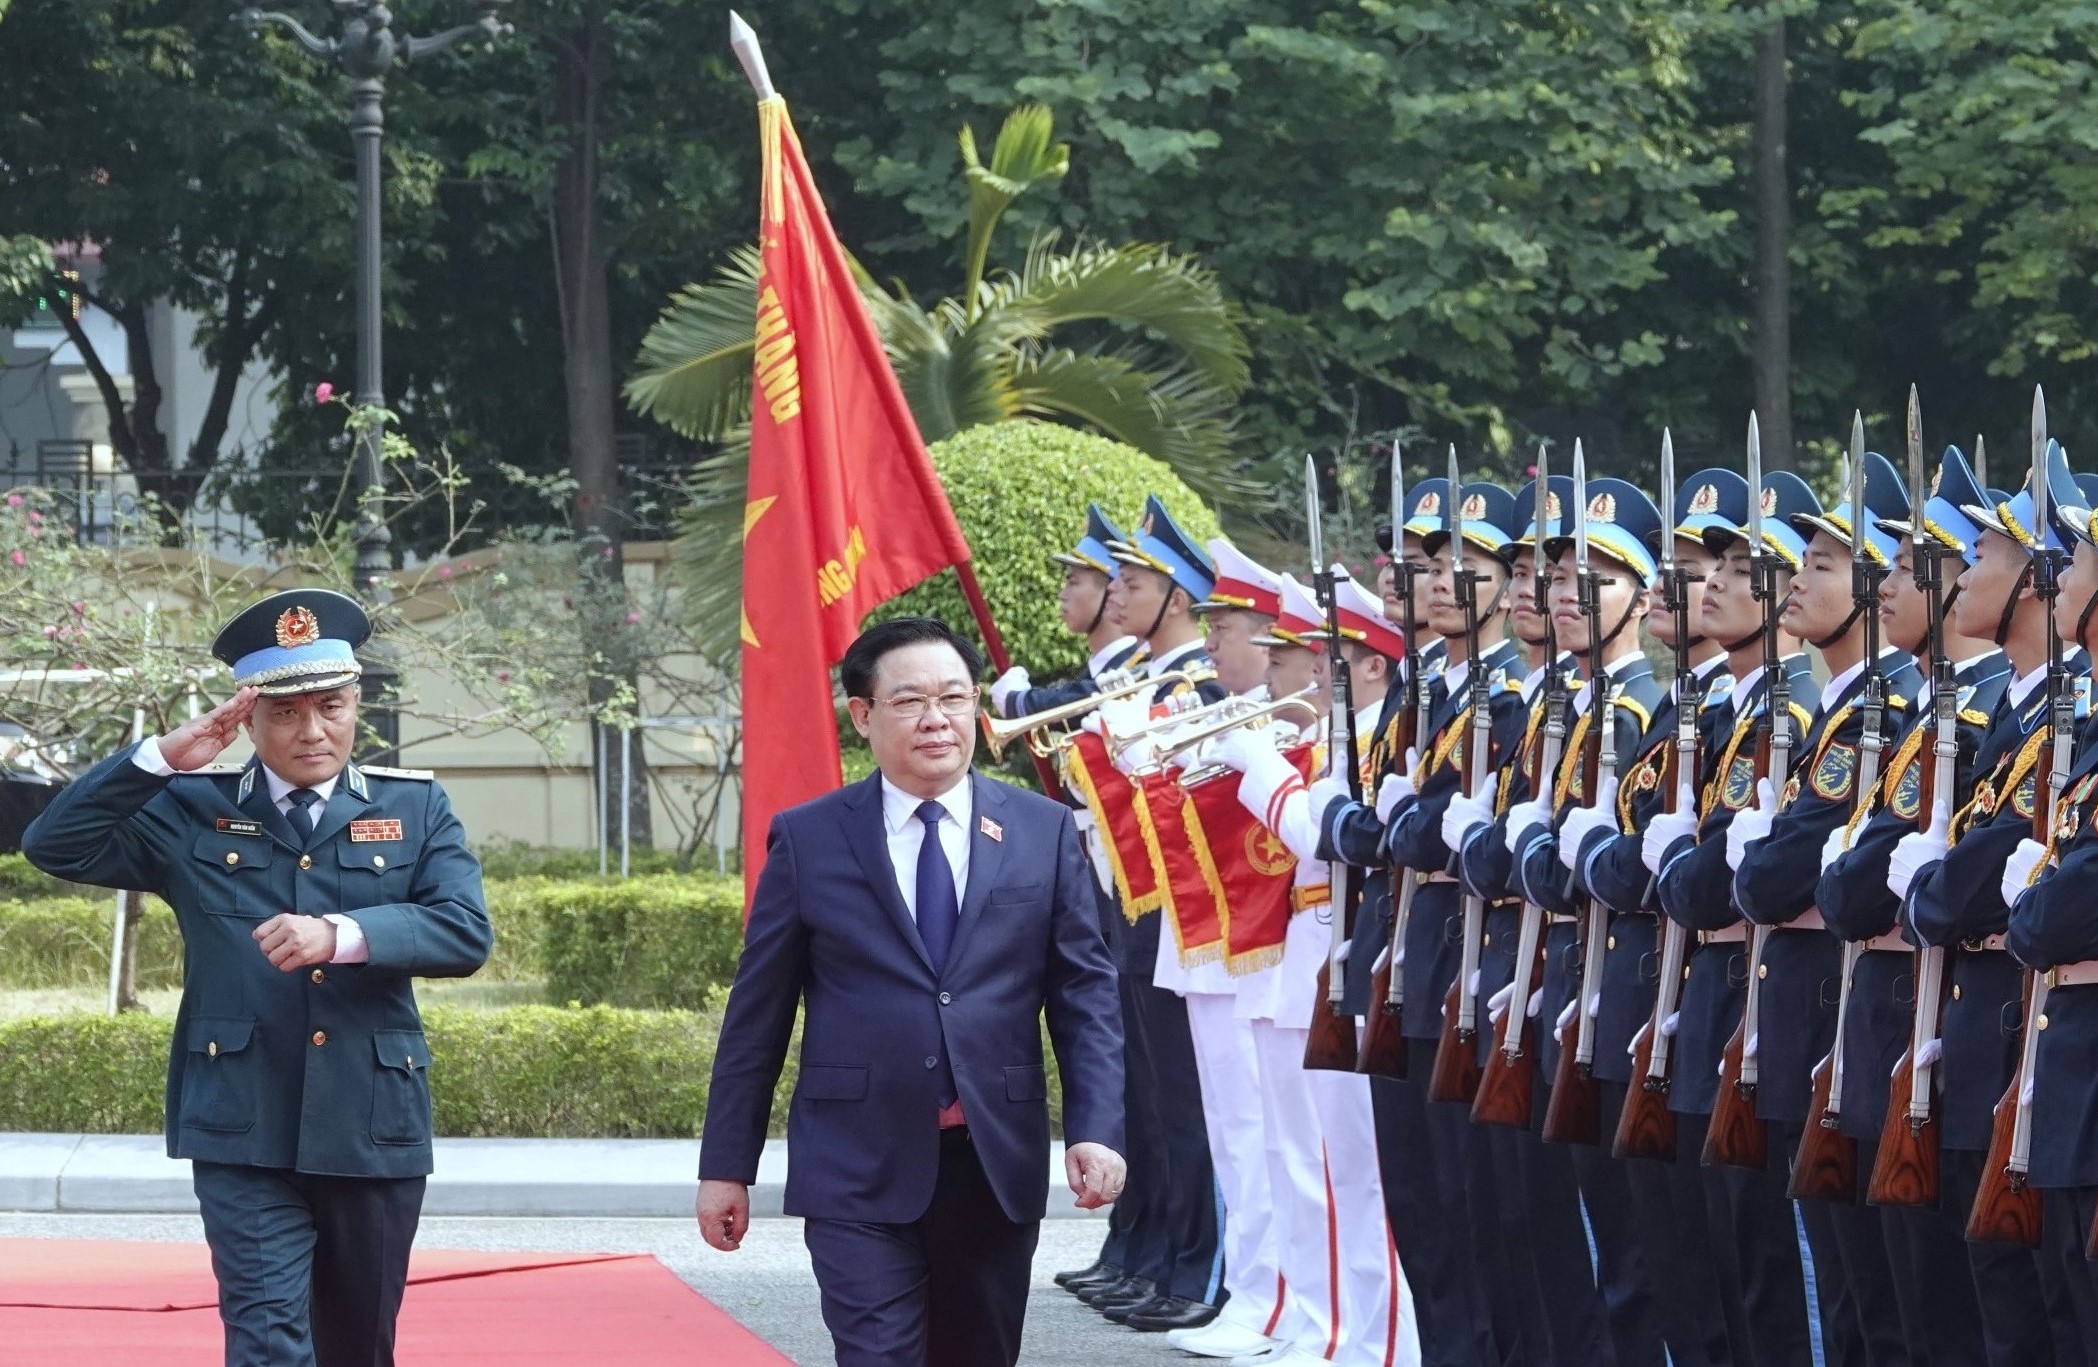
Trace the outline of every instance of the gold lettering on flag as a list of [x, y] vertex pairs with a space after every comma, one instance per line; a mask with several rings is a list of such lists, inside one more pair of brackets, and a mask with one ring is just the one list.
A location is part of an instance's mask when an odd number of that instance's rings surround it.
[[773, 423], [782, 425], [799, 416], [801, 409], [801, 385], [793, 331], [774, 287], [767, 283], [761, 293], [757, 312], [754, 369], [757, 385], [765, 400]]
[[858, 566], [866, 559], [867, 549], [862, 528], [856, 524], [850, 529], [842, 564], [839, 559], [830, 559], [818, 570], [817, 579], [821, 606], [829, 607], [852, 590], [856, 582]]

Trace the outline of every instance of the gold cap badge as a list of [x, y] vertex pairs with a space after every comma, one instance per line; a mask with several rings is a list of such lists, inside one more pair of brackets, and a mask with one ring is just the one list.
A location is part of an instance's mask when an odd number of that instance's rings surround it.
[[1694, 493], [1688, 508], [1689, 513], [1693, 515], [1717, 513], [1719, 501], [1719, 495], [1715, 485], [1708, 483], [1699, 487]]
[[1606, 492], [1597, 494], [1591, 501], [1588, 510], [1589, 519], [1596, 522], [1615, 523], [1616, 501], [1614, 495]]
[[320, 640], [320, 626], [314, 613], [306, 606], [297, 606], [285, 610], [278, 618], [275, 627], [276, 642], [280, 648], [291, 648], [310, 645]]

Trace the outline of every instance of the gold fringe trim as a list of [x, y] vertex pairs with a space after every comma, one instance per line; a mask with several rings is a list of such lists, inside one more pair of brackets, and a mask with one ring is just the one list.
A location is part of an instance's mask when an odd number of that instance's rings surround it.
[[[1183, 946], [1181, 953], [1183, 963], [1192, 966], [1191, 954], [1207, 954], [1212, 948], [1220, 959], [1228, 942], [1230, 921], [1228, 903], [1200, 816], [1191, 797], [1184, 796], [1181, 815], [1191, 851], [1214, 903], [1218, 928], [1217, 939], [1189, 949]], [[1176, 941], [1179, 936], [1179, 927], [1176, 922]]]
[[1226, 957], [1227, 972], [1234, 977], [1249, 976], [1280, 964], [1284, 957], [1285, 946], [1277, 944]]

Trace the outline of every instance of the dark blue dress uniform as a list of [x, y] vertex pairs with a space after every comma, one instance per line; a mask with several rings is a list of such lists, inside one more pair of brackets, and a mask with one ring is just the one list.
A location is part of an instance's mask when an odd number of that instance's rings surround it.
[[[1030, 715], [1087, 698], [1099, 691], [1098, 674], [1135, 669], [1148, 658], [1146, 650], [1132, 637], [1119, 642], [1097, 671], [1090, 668], [1071, 678], [1023, 689], [1004, 699], [998, 711], [1007, 718]], [[1078, 543], [1070, 551], [1053, 553], [1050, 559], [1065, 566], [1093, 570], [1111, 579], [1118, 573], [1112, 547], [1126, 538], [1096, 502], [1087, 504], [1086, 527]], [[1104, 617], [1107, 603], [1103, 594], [1101, 606], [1086, 631], [1089, 635]]]
[[[229, 1365], [391, 1363], [394, 1323], [432, 1151], [430, 1055], [413, 994], [414, 976], [468, 976], [484, 963], [493, 941], [478, 866], [443, 790], [426, 774], [350, 766], [341, 771], [316, 828], [304, 834], [277, 808], [260, 764], [163, 776], [134, 763], [135, 746], [103, 762], [67, 788], [26, 834], [25, 851], [41, 869], [72, 881], [155, 892], [173, 907], [185, 940], [185, 982], [170, 1059], [166, 1124], [169, 1156], [191, 1159], [221, 1296]], [[350, 599], [299, 590], [262, 601], [263, 624], [291, 617], [295, 642], [317, 626], [334, 630], [316, 656], [303, 644], [251, 649], [233, 623], [214, 647], [244, 686], [260, 671], [266, 695], [339, 687], [357, 676], [340, 615], [364, 616]], [[282, 912], [349, 915], [362, 932], [368, 960], [279, 971], [250, 934], [263, 921]]]
[[[1141, 1203], [1124, 1250], [1130, 1277], [1117, 1296], [1109, 1286], [1085, 1298], [1136, 1305], [1153, 1296], [1213, 1303], [1223, 1284], [1218, 1200], [1194, 1052], [1183, 999], [1153, 983], [1163, 914], [1155, 909], [1131, 923], [1118, 917], [1108, 945], [1117, 969], [1124, 1016], [1126, 1096], [1130, 1170], [1125, 1190]], [[1214, 568], [1155, 495], [1148, 499], [1137, 531], [1108, 547], [1118, 562], [1164, 573], [1194, 604], [1205, 600], [1214, 584]], [[1191, 690], [1206, 704], [1226, 696], [1199, 641], [1152, 653], [1145, 667], [1157, 673], [1184, 671], [1197, 682], [1164, 681], [1154, 691], [1154, 704]], [[1148, 634], [1154, 624], [1125, 624]]]

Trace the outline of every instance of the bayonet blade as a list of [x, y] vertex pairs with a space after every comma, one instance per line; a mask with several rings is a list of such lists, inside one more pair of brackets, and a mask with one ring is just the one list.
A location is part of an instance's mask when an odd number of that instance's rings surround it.
[[[1403, 464], [1400, 439], [1395, 436], [1392, 444], [1390, 466], [1391, 543], [1390, 556], [1395, 578], [1403, 573], [1401, 550], [1403, 538], [1404, 502]], [[1407, 632], [1411, 635], [1411, 624], [1407, 623]]]
[[1674, 562], [1676, 482], [1672, 432], [1664, 427], [1661, 455], [1661, 543], [1659, 547], [1659, 563], [1660, 573], [1664, 580], [1673, 572]]
[[1316, 575], [1324, 564], [1320, 500], [1316, 466], [1312, 455], [1307, 452], [1304, 466], [1307, 531], [1312, 569]]
[[1589, 566], [1589, 547], [1587, 517], [1587, 482], [1584, 447], [1580, 438], [1575, 439], [1573, 457], [1573, 512], [1577, 571], [1585, 575]]
[[1985, 491], [1988, 487], [1987, 470], [1987, 460], [1984, 435], [1978, 433], [1975, 441], [1972, 467], [1976, 481]]
[[1762, 466], [1759, 430], [1756, 414], [1752, 411], [1749, 417], [1746, 448], [1749, 519], [1747, 528], [1750, 556], [1759, 558], [1763, 553], [1762, 512]]
[[1463, 499], [1461, 493], [1459, 464], [1455, 444], [1451, 443], [1448, 449], [1448, 511], [1447, 518], [1453, 583], [1462, 570]]
[[2036, 555], [2043, 552], [2049, 512], [2048, 503], [2049, 490], [2047, 476], [2047, 419], [2043, 390], [2036, 384], [2031, 419], [2031, 499]]
[[1924, 457], [1920, 413], [1920, 401], [1917, 387], [1912, 383], [1909, 394], [1905, 429], [1910, 505], [1912, 569], [1920, 574], [1923, 555], [1928, 489], [1924, 473]]
[[1848, 486], [1846, 500], [1849, 506], [1848, 542], [1853, 563], [1864, 560], [1866, 542], [1862, 533], [1862, 524], [1866, 515], [1864, 462], [1865, 450], [1861, 411], [1855, 409], [1850, 439], [1848, 468], [1846, 477]]

